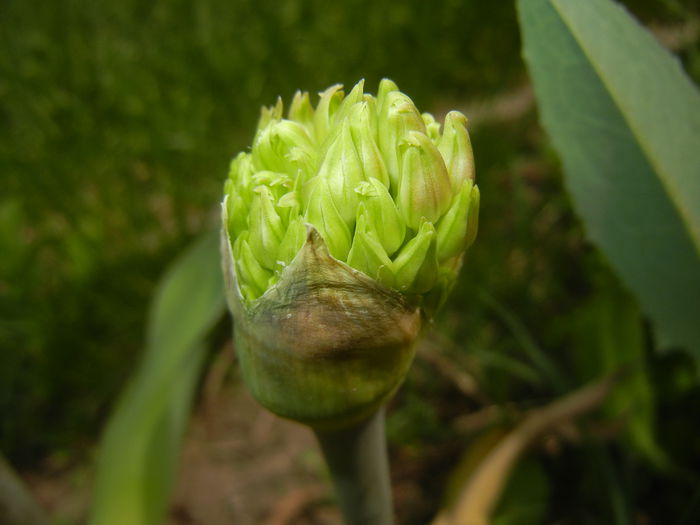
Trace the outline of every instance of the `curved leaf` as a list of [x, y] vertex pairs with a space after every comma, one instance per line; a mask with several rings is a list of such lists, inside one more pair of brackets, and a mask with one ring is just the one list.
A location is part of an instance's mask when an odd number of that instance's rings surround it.
[[94, 495], [89, 524], [94, 525], [149, 525], [163, 522], [167, 507], [168, 498], [175, 473], [180, 444], [205, 351], [202, 341], [208, 331], [224, 312], [223, 283], [218, 245], [219, 232], [210, 232], [194, 244], [166, 273], [155, 296], [149, 319], [147, 343], [143, 360], [112, 414], [104, 434], [99, 452]]
[[626, 285], [636, 294], [645, 312], [656, 325], [660, 346], [680, 345], [700, 356], [700, 126], [700, 95], [674, 58], [618, 5], [606, 0], [519, 0], [519, 14], [524, 44], [524, 54], [532, 76], [543, 123], [563, 161], [567, 185], [591, 239], [599, 245]]

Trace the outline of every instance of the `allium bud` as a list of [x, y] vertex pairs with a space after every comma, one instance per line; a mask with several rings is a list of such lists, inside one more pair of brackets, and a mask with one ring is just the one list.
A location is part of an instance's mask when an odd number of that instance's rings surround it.
[[319, 137], [326, 138], [329, 134], [332, 127], [332, 119], [343, 98], [342, 86], [338, 84], [328, 88], [327, 90], [320, 94], [320, 99], [314, 114], [314, 120], [313, 120], [315, 135], [318, 142]]
[[383, 155], [390, 178], [392, 190], [395, 191], [399, 184], [400, 168], [401, 163], [399, 146], [411, 130], [425, 135], [426, 128], [422, 117], [409, 97], [398, 91], [389, 91], [385, 96], [380, 105], [380, 112], [378, 116], [378, 141], [380, 149]]
[[454, 111], [447, 115], [443, 133], [432, 115], [419, 113], [412, 101], [389, 80], [381, 81], [377, 98], [365, 93], [362, 81], [345, 96], [340, 85], [322, 92], [314, 109], [307, 93], [296, 93], [285, 119], [282, 102], [263, 110], [250, 154], [241, 152], [232, 162], [222, 207], [222, 250], [228, 302], [234, 316], [237, 349], [244, 377], [256, 399], [277, 414], [322, 428], [336, 428], [370, 415], [399, 386], [412, 360], [414, 344], [424, 319], [432, 315], [457, 277], [464, 252], [474, 240], [478, 222], [479, 192], [473, 181], [473, 159], [464, 116]]
[[444, 161], [438, 150], [426, 135], [412, 130], [406, 136], [403, 143], [399, 147], [402, 151], [400, 176], [398, 187], [397, 203], [400, 212], [408, 226], [417, 230], [424, 219], [432, 223], [437, 222], [447, 209], [452, 198], [451, 185]]
[[354, 189], [366, 179], [362, 162], [350, 132], [349, 122], [345, 120], [334, 140], [330, 144], [319, 170], [318, 177], [323, 179], [327, 182], [328, 198], [334, 202], [335, 207], [342, 218], [349, 226], [353, 223], [359, 198]]
[[358, 216], [363, 216], [369, 229], [376, 237], [388, 255], [393, 255], [402, 245], [405, 237], [406, 227], [386, 186], [376, 178], [370, 176], [369, 180], [358, 185], [355, 190], [361, 197], [362, 201], [358, 207]]
[[353, 105], [348, 118], [353, 141], [357, 150], [365, 174], [367, 178], [374, 178], [383, 183], [388, 189], [390, 185], [390, 181], [387, 170], [376, 140], [376, 104], [373, 98], [369, 100]]
[[368, 218], [368, 214], [364, 205], [360, 205], [352, 246], [348, 255], [347, 264], [389, 288], [394, 287], [394, 277], [393, 264], [379, 239]]
[[436, 279], [437, 265], [435, 251], [435, 228], [431, 222], [424, 220], [420, 226], [417, 234], [403, 247], [394, 261], [395, 276], [397, 288], [404, 292], [410, 292], [423, 293], [429, 291]]
[[455, 196], [451, 207], [439, 221], [437, 229], [439, 251], [438, 255], [439, 261], [445, 261], [464, 252], [475, 239], [478, 217], [478, 210], [480, 197], [478, 187], [470, 180], [465, 180], [459, 193]]
[[304, 218], [317, 229], [327, 244], [331, 255], [340, 260], [345, 260], [349, 251], [351, 242], [351, 231], [336, 205], [336, 195], [333, 191], [329, 179], [324, 177], [316, 177], [313, 182], [313, 188], [310, 193], [308, 208]]
[[306, 126], [312, 125], [314, 114], [314, 110], [310, 102], [309, 93], [297, 91], [294, 96], [289, 111], [289, 119], [301, 123]]
[[282, 221], [273, 204], [272, 192], [268, 186], [261, 185], [257, 187], [250, 210], [248, 243], [255, 257], [265, 267], [270, 270], [274, 270], [278, 249], [285, 232]]
[[474, 164], [471, 143], [466, 129], [467, 121], [466, 117], [462, 113], [455, 111], [450, 111], [445, 118], [444, 132], [438, 143], [438, 148], [444, 159], [452, 185], [453, 191], [458, 190], [466, 180], [474, 180]]

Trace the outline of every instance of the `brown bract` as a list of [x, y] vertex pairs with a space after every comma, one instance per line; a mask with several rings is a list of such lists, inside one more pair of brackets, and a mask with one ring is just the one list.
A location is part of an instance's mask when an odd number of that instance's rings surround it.
[[283, 271], [278, 282], [252, 303], [245, 304], [237, 287], [230, 244], [226, 235], [222, 236], [228, 301], [234, 316], [237, 351], [246, 383], [259, 402], [278, 415], [323, 428], [343, 426], [371, 414], [392, 394], [402, 381], [413, 359], [415, 342], [422, 326], [422, 312], [398, 292], [385, 287], [330, 255], [322, 238], [310, 225], [305, 245], [294, 260]]

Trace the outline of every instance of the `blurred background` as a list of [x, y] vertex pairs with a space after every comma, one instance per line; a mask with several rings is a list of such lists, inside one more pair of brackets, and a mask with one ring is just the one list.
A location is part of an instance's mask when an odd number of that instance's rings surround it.
[[[400, 524], [427, 523], [477, 458], [523, 410], [546, 403], [632, 359], [641, 360], [643, 371], [618, 389], [585, 433], [552, 432], [518, 466], [501, 504], [500, 523], [671, 523], [663, 517], [700, 516], [697, 474], [700, 470], [700, 395], [694, 361], [680, 349], [654, 354], [654, 341], [637, 307], [585, 235], [567, 197], [558, 160], [540, 126], [522, 58], [514, 3], [447, 0], [438, 2], [213, 0], [100, 2], [67, 0], [45, 3], [0, 1], [0, 451], [60, 523], [82, 523], [88, 505], [97, 440], [116, 398], [139, 361], [149, 300], [167, 264], [201, 233], [216, 226], [218, 205], [230, 158], [249, 145], [261, 105], [289, 99], [298, 88], [315, 93], [339, 81], [349, 88], [362, 77], [373, 94], [381, 77], [389, 77], [423, 109], [441, 118], [449, 109], [459, 109], [469, 117], [482, 201], [480, 232], [449, 303], [437, 319], [405, 385], [389, 408], [388, 431]], [[199, 387], [169, 523], [264, 523], [334, 523], [319, 458], [305, 430], [263, 414], [241, 388], [230, 343], [231, 323], [222, 318], [211, 337], [206, 371]], [[700, 82], [700, 6], [696, 0], [625, 0], [624, 4], [679, 58], [694, 82]], [[281, 503], [298, 510], [285, 519]]]

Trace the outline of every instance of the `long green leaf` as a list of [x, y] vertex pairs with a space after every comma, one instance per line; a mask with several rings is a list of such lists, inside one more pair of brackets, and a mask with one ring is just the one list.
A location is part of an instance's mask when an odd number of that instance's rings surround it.
[[591, 239], [600, 246], [627, 287], [636, 294], [643, 309], [655, 324], [661, 347], [684, 346], [700, 358], [700, 148], [700, 94], [681, 69], [676, 59], [660, 46], [651, 35], [618, 6], [608, 0], [519, 0], [519, 14], [524, 44], [524, 53], [533, 81], [543, 123], [563, 161], [567, 185]]
[[162, 522], [167, 508], [168, 497], [176, 470], [179, 447], [204, 355], [203, 338], [225, 309], [218, 246], [218, 235], [213, 232], [203, 237], [168, 270], [157, 292], [151, 309], [147, 342], [144, 357], [132, 381], [123, 394], [107, 426], [99, 452], [95, 490], [89, 523], [93, 525], [152, 525]]

